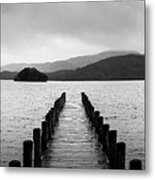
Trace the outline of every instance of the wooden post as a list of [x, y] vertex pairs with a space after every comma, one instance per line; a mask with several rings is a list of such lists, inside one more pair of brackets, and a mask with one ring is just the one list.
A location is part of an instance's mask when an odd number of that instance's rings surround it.
[[54, 108], [51, 108], [50, 111], [50, 115], [51, 127], [52, 135], [54, 132], [55, 123], [54, 112]]
[[42, 154], [47, 148], [48, 134], [48, 123], [45, 121], [43, 121], [42, 124], [42, 140], [41, 145], [42, 143], [42, 149], [41, 147], [42, 150]]
[[9, 162], [9, 167], [21, 167], [21, 162], [17, 160], [13, 160]]
[[[54, 104], [54, 106], [57, 116], [59, 113], [59, 100], [57, 99]], [[58, 119], [57, 120], [58, 122]]]
[[116, 167], [116, 147], [117, 135], [117, 131], [116, 130], [113, 130], [109, 131], [109, 164], [112, 169], [115, 169]]
[[116, 169], [125, 169], [125, 151], [126, 147], [124, 142], [119, 142], [118, 144], [117, 142], [116, 155]]
[[103, 137], [103, 118], [104, 117], [100, 116], [98, 118], [98, 128], [97, 129], [99, 142], [100, 140], [102, 143]]
[[61, 111], [63, 109], [66, 99], [66, 93], [64, 91], [61, 96], [62, 96], [62, 104]]
[[52, 131], [52, 121], [50, 113], [52, 112], [49, 111], [46, 115], [46, 117], [45, 118], [48, 124], [48, 131], [49, 135], [48, 133], [48, 139], [52, 138], [51, 137]]
[[99, 116], [95, 118], [95, 130], [98, 135], [99, 123]]
[[56, 108], [54, 108], [53, 115], [54, 125], [56, 126], [58, 123], [58, 113]]
[[130, 170], [142, 170], [142, 164], [141, 160], [137, 159], [133, 159], [135, 160], [130, 161]]
[[64, 104], [63, 102], [63, 106], [64, 106], [66, 99], [66, 92], [64, 92], [62, 93]]
[[84, 103], [84, 92], [81, 92], [81, 98], [83, 105]]
[[84, 106], [85, 104], [84, 108], [85, 106], [85, 111], [87, 115], [88, 118], [90, 118], [89, 115], [89, 105], [88, 107], [89, 99], [87, 102], [85, 99], [84, 103], [85, 101]]
[[32, 154], [33, 144], [32, 140], [27, 140], [23, 142], [23, 167], [32, 167]]
[[40, 132], [41, 132], [40, 128], [36, 128], [33, 130], [33, 134], [34, 148], [34, 167], [40, 167], [41, 163], [41, 137]]
[[103, 132], [103, 140], [102, 141], [103, 145], [103, 149], [104, 151], [107, 155], [108, 157], [109, 155], [109, 126], [110, 128], [109, 124], [105, 124], [102, 126]]
[[100, 117], [100, 112], [99, 111], [95, 111], [94, 113], [94, 117], [93, 124], [95, 128], [96, 131], [97, 126], [97, 122], [99, 115]]
[[88, 101], [87, 104], [87, 113], [89, 120], [91, 117], [91, 106], [92, 106], [90, 101]]
[[94, 117], [94, 107], [95, 106], [91, 105], [90, 110], [90, 120], [91, 122]]

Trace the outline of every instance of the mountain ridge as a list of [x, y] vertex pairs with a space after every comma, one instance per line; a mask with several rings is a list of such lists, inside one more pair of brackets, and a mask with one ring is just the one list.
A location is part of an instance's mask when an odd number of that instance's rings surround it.
[[[119, 56], [106, 58], [99, 61], [95, 63], [90, 64], [84, 67], [76, 69], [77, 70], [63, 70], [55, 72], [47, 73], [45, 74], [47, 75], [49, 80], [70, 81], [83, 80], [81, 81], [88, 80], [136, 80], [140, 79], [144, 80], [145, 78], [145, 55], [134, 54], [130, 54], [130, 55]], [[13, 79], [17, 72], [10, 72], [6, 71], [1, 73], [1, 79]]]
[[60, 71], [51, 73], [47, 73], [48, 76], [50, 80], [77, 80], [120, 80], [145, 79], [145, 55], [135, 55], [131, 54], [129, 55], [111, 57], [104, 59], [92, 64], [86, 66], [82, 68], [77, 68], [79, 69], [70, 71], [68, 70], [64, 71]]
[[82, 56], [73, 57], [66, 60], [56, 61], [52, 62], [38, 63], [33, 63], [29, 64], [25, 63], [12, 63], [1, 67], [1, 72], [4, 71], [8, 71], [12, 72], [19, 71], [26, 67], [34, 67], [38, 69], [40, 71], [47, 73], [55, 72], [61, 70], [74, 70], [88, 65], [99, 61], [106, 58], [111, 57], [123, 55], [134, 54], [139, 54], [138, 52], [134, 51], [119, 51], [113, 50], [111, 51], [106, 51], [95, 54]]

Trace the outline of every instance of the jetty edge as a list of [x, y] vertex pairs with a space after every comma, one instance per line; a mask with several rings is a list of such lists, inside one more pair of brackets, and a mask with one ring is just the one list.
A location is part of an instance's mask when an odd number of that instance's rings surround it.
[[[116, 130], [110, 130], [110, 125], [105, 123], [104, 122], [104, 117], [100, 115], [100, 111], [96, 110], [95, 109], [85, 92], [81, 92], [82, 102], [87, 116], [89, 120], [97, 135], [98, 141], [100, 141], [101, 142], [103, 146], [103, 150], [106, 154], [108, 158], [109, 162], [110, 169], [125, 169], [125, 164], [126, 148], [126, 144], [123, 142], [117, 142], [117, 134], [118, 134]], [[142, 161], [138, 159], [134, 159], [129, 162], [129, 169], [132, 170], [142, 170]]]
[[45, 120], [41, 122], [41, 128], [34, 128], [33, 131], [33, 140], [29, 139], [24, 141], [23, 144], [23, 162], [21, 162], [17, 160], [11, 160], [8, 165], [10, 167], [41, 167], [41, 161], [45, 151], [48, 147], [48, 141], [51, 139], [59, 120], [59, 116], [61, 112], [62, 111], [66, 101], [66, 94], [64, 91], [59, 98], [54, 102], [54, 106], [49, 110], [45, 117]]
[[[23, 144], [23, 162], [21, 163], [20, 161], [16, 160], [11, 160], [9, 163], [9, 167], [21, 167], [23, 163], [23, 167], [41, 167], [41, 161], [44, 154], [48, 147], [48, 142], [52, 139], [52, 135], [53, 135], [55, 131], [55, 127], [58, 125], [59, 117], [60, 114], [64, 107], [66, 100], [66, 94], [65, 92], [61, 94], [61, 95], [54, 103], [54, 107], [51, 108], [48, 112], [45, 117], [45, 121], [42, 121], [41, 125], [41, 129], [37, 128], [33, 129], [33, 141], [29, 139], [24, 141]], [[96, 110], [90, 101], [87, 95], [83, 92], [81, 93], [83, 106], [84, 107], [86, 114], [97, 136], [98, 141], [102, 144], [102, 149], [107, 157], [109, 165], [109, 169], [120, 170], [124, 170], [125, 168], [126, 145], [124, 142], [117, 142], [117, 131], [115, 130], [110, 130], [110, 125], [105, 123], [104, 122], [104, 118], [105, 117], [101, 116], [100, 111]], [[132, 170], [142, 170], [142, 161], [139, 159], [134, 159], [129, 162], [129, 169]]]

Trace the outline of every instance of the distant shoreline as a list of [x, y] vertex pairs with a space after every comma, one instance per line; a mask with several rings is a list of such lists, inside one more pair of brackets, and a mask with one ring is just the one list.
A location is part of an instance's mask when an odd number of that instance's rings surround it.
[[[32, 67], [37, 69], [35, 70], [38, 71], [46, 76], [49, 81], [112, 81], [139, 80], [145, 80], [145, 57], [146, 56], [142, 55], [128, 54], [130, 55], [125, 55], [121, 56], [111, 57], [104, 59], [103, 59], [92, 64], [90, 64], [81, 68], [77, 68], [76, 70], [63, 70], [52, 72], [48, 72], [38, 70], [36, 67]], [[14, 79], [17, 75], [17, 74], [21, 72], [13, 71], [15, 72], [6, 71], [2, 71], [0, 74], [0, 79]], [[30, 77], [26, 75], [25, 74], [25, 79], [20, 79], [23, 80], [35, 80], [36, 78], [35, 79], [36, 74], [34, 72], [34, 76], [33, 73]], [[28, 69], [30, 68], [26, 67], [23, 69], [28, 68]]]
[[[102, 80], [54, 80], [40, 81], [14, 81], [16, 82], [27, 82], [27, 83], [31, 82], [35, 83], [40, 82], [41, 83], [45, 83], [49, 81], [57, 81], [66, 82], [71, 81], [69, 82], [73, 81], [74, 82], [79, 81], [83, 82], [81, 81], [95, 81], [93, 82], [98, 81], [145, 81], [145, 78], [140, 78], [142, 79], [116, 79]], [[9, 81], [13, 81], [15, 80], [13, 79], [0, 79], [1, 80], [6, 81], [4, 80]]]

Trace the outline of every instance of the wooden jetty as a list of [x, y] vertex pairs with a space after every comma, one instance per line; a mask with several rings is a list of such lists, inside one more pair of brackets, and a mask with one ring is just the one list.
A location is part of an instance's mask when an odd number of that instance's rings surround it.
[[[49, 142], [48, 144], [48, 148], [43, 156], [42, 163], [42, 167], [65, 168], [71, 168], [94, 169], [107, 169], [109, 166], [107, 162], [107, 159], [104, 152], [103, 153], [102, 148], [96, 138], [94, 133], [92, 132], [90, 124], [88, 121], [87, 117], [85, 115], [84, 109], [79, 105], [71, 103], [66, 103], [64, 109], [59, 118], [59, 123], [55, 130], [55, 133], [52, 138]], [[78, 112], [78, 117], [77, 115]]]
[[[33, 140], [27, 140], [23, 142], [23, 163], [16, 160], [9, 161], [9, 167], [42, 167], [65, 168], [100, 169], [125, 169], [125, 154], [126, 146], [124, 142], [117, 142], [117, 130], [110, 130], [110, 125], [104, 123], [104, 118], [100, 114], [100, 112], [95, 110], [87, 95], [83, 92], [81, 94], [83, 107], [83, 110], [81, 106], [77, 107], [81, 109], [81, 113], [75, 116], [76, 118], [70, 117], [74, 115], [74, 113], [77, 113], [72, 105], [68, 103], [65, 104], [66, 100], [66, 93], [62, 93], [62, 95], [55, 101], [54, 106], [48, 112], [45, 117], [45, 121], [42, 121], [41, 128], [35, 128], [33, 131]], [[139, 159], [135, 159], [130, 162], [130, 170], [141, 170], [142, 168], [141, 162]]]

